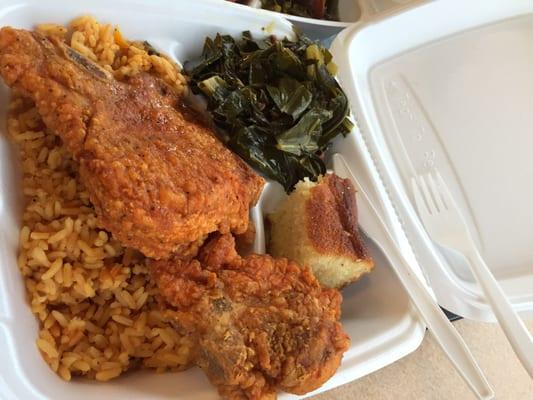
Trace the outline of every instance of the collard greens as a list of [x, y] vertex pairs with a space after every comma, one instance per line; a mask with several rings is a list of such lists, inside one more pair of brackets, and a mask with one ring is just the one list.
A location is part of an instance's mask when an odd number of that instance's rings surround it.
[[353, 126], [348, 117], [349, 109], [347, 98], [332, 74], [335, 69], [329, 51], [303, 37], [299, 37], [297, 41], [279, 40], [273, 37], [263, 40], [254, 40], [248, 32], [244, 32], [240, 41], [220, 34], [213, 38], [206, 38], [201, 60], [192, 68], [187, 68], [193, 93], [202, 93], [208, 100], [208, 108], [221, 137], [229, 147], [266, 176], [280, 182], [289, 192], [297, 182], [305, 177], [315, 179], [326, 171], [322, 155], [333, 138], [340, 134], [347, 135]]

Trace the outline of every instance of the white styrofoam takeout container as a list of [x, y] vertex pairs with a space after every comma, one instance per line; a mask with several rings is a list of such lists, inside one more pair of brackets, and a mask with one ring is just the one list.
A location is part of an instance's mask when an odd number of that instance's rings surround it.
[[455, 313], [473, 320], [493, 321], [494, 317], [474, 279], [463, 256], [433, 243], [421, 224], [414, 207], [410, 187], [410, 177], [438, 168], [460, 205], [483, 256], [515, 307], [525, 317], [533, 317], [533, 189], [530, 183], [533, 179], [533, 136], [530, 131], [533, 124], [533, 2], [528, 0], [447, 0], [431, 2], [404, 12], [375, 18], [370, 23], [357, 25], [343, 31], [333, 42], [331, 50], [339, 67], [338, 78], [349, 97], [365, 147], [370, 153], [379, 176], [377, 184], [385, 188], [385, 195], [380, 199], [390, 206], [384, 208], [390, 221], [400, 222], [403, 248], [413, 253], [423, 270], [440, 304]]
[[[36, 347], [37, 323], [27, 303], [23, 283], [16, 264], [16, 257], [21, 207], [20, 176], [15, 149], [2, 134], [0, 140], [0, 350], [4, 356], [0, 368], [0, 399], [98, 399], [102, 398], [125, 399], [185, 399], [204, 400], [218, 398], [216, 391], [198, 369], [177, 373], [157, 374], [151, 371], [132, 372], [110, 382], [100, 383], [78, 378], [67, 384], [50, 370], [41, 357]], [[292, 26], [278, 15], [271, 13], [258, 13], [250, 9], [216, 1], [207, 0], [199, 2], [164, 0], [116, 0], [112, 2], [101, 0], [72, 2], [68, 0], [4, 0], [0, 7], [0, 26], [8, 25], [31, 29], [36, 23], [47, 22], [67, 23], [71, 19], [82, 14], [92, 14], [100, 20], [119, 25], [127, 38], [147, 39], [158, 48], [180, 61], [196, 58], [200, 55], [204, 38], [220, 32], [237, 35], [248, 29], [256, 36], [264, 35], [262, 27], [273, 24], [273, 33], [282, 36], [292, 34]], [[352, 341], [339, 370], [334, 377], [315, 393], [335, 387], [372, 372], [395, 361], [416, 349], [422, 340], [425, 330], [386, 258], [377, 248], [371, 246], [370, 250], [376, 261], [375, 271], [358, 283], [343, 291], [344, 298], [342, 322]], [[346, 156], [355, 157], [354, 166], [369, 184], [377, 179], [364, 149], [358, 146], [359, 133], [355, 132], [352, 138], [336, 143]], [[4, 85], [0, 85], [0, 129], [4, 132], [8, 93]], [[261, 200], [261, 206], [266, 212], [274, 206], [275, 191], [269, 190]], [[372, 192], [377, 200], [380, 194]], [[281, 398], [294, 398], [284, 394]]]
[[[533, 173], [528, 154], [533, 140], [526, 130], [533, 118], [527, 106], [533, 104], [533, 83], [528, 74], [532, 69], [533, 3], [523, 0], [508, 2], [492, 0], [434, 2], [406, 12], [371, 15], [369, 10], [357, 25], [342, 32], [331, 47], [339, 68], [339, 78], [351, 101], [359, 127], [346, 139], [336, 141], [333, 150], [344, 154], [379, 207], [406, 255], [419, 262], [439, 302], [450, 310], [472, 319], [490, 320], [492, 316], [460, 256], [431, 242], [415, 213], [408, 188], [409, 176], [437, 165], [451, 185], [477, 235], [482, 251], [518, 310], [529, 316], [533, 314], [533, 271], [530, 265], [533, 253], [529, 244], [532, 191], [526, 183]], [[0, 398], [91, 399], [102, 396], [118, 398], [217, 398], [215, 391], [199, 371], [158, 375], [148, 371], [135, 372], [105, 384], [79, 380], [66, 384], [48, 369], [34, 345], [38, 325], [26, 305], [23, 286], [15, 262], [20, 213], [19, 178], [14, 150], [4, 137], [0, 139], [0, 349], [7, 355], [0, 367]], [[204, 37], [219, 31], [236, 35], [246, 28], [261, 36], [261, 27], [274, 22], [274, 34], [290, 35], [291, 27], [276, 14], [207, 0], [190, 7], [190, 2], [116, 0], [111, 6], [103, 0], [82, 3], [54, 0], [49, 2], [8, 0], [0, 11], [0, 23], [24, 27], [46, 21], [66, 22], [79, 14], [91, 13], [100, 19], [120, 25], [127, 37], [147, 39], [180, 61], [199, 56]], [[377, 266], [372, 275], [344, 291], [343, 322], [353, 341], [337, 374], [320, 391], [326, 390], [384, 367], [417, 348], [425, 332], [383, 254], [371, 247]], [[266, 213], [275, 205], [276, 190], [268, 189], [259, 204]], [[3, 87], [0, 102], [5, 110], [8, 91]], [[5, 128], [5, 113], [1, 113], [0, 127]]]

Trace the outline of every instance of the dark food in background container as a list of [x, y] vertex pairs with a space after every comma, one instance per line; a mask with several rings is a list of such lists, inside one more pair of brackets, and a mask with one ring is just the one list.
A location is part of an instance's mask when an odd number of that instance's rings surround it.
[[338, 14], [338, 0], [256, 0], [230, 0], [228, 1], [249, 5], [256, 5], [253, 3], [261, 3], [262, 8], [278, 12], [304, 17], [319, 19], [324, 19], [337, 21], [339, 19]]

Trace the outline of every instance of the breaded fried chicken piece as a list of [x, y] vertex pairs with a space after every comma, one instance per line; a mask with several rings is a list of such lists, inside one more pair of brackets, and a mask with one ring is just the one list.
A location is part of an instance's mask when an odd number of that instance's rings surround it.
[[196, 362], [204, 371], [223, 397], [229, 399], [276, 399], [276, 388], [296, 394], [304, 394], [319, 387], [334, 374], [349, 343], [349, 339], [339, 323], [341, 296], [337, 290], [322, 288], [307, 267], [303, 268], [285, 259], [275, 259], [267, 255], [252, 255], [242, 259], [236, 252], [232, 235], [221, 235], [214, 238], [203, 247], [197, 260], [181, 260], [177, 258], [153, 262], [151, 266], [153, 275], [168, 306], [175, 309], [175, 325], [180, 331], [194, 335], [198, 338]]
[[257, 200], [265, 181], [213, 136], [212, 131], [197, 121], [179, 102], [179, 97], [162, 81], [148, 74], [141, 74], [127, 82], [118, 82], [106, 71], [62, 43], [52, 42], [38, 33], [6, 27], [0, 30], [0, 73], [6, 83], [34, 101], [47, 127], [59, 135], [80, 165], [80, 176], [87, 188], [101, 225], [127, 246], [135, 248], [156, 259], [167, 257], [174, 251], [194, 253], [209, 233], [215, 231], [241, 233], [247, 231], [249, 209]]

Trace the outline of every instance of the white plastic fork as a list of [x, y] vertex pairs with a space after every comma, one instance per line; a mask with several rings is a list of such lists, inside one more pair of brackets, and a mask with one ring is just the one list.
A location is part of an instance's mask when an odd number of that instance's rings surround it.
[[474, 275], [479, 284], [499, 323], [518, 357], [529, 374], [533, 379], [533, 340], [525, 325], [514, 309], [480, 254], [461, 213], [446, 184], [438, 171], [435, 170], [431, 173], [412, 178], [412, 189], [419, 215], [430, 237], [438, 243], [461, 252], [468, 260]]

